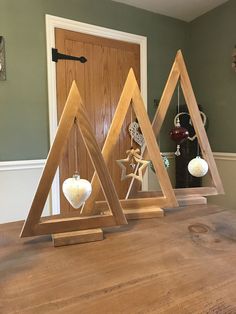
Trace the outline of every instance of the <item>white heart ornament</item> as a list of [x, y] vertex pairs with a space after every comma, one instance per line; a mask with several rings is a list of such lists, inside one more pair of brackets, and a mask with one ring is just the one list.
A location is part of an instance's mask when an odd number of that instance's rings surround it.
[[188, 165], [188, 170], [191, 175], [197, 177], [203, 177], [208, 171], [208, 165], [206, 161], [199, 156], [197, 156], [197, 157], [191, 160]]
[[84, 202], [88, 199], [92, 191], [92, 187], [90, 182], [84, 179], [80, 179], [80, 175], [75, 175], [71, 178], [69, 178], [64, 181], [62, 186], [62, 190], [66, 198], [71, 205], [76, 209], [77, 209], [82, 206]]

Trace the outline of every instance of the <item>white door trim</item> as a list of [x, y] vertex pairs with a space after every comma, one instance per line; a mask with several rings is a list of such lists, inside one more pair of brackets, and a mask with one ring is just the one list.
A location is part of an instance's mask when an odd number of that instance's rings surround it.
[[[141, 91], [146, 107], [147, 105], [147, 37], [124, 32], [106, 28], [85, 23], [83, 23], [67, 19], [50, 15], [46, 15], [46, 31], [47, 53], [47, 63], [48, 85], [49, 118], [50, 144], [52, 144], [57, 127], [57, 112], [56, 77], [56, 68], [55, 63], [51, 61], [51, 49], [55, 47], [55, 28], [59, 28], [94, 35], [107, 38], [140, 44], [140, 75]], [[60, 210], [60, 197], [59, 172], [57, 171], [52, 187], [52, 214], [58, 214]], [[144, 183], [144, 186], [147, 186], [148, 178], [146, 175]]]

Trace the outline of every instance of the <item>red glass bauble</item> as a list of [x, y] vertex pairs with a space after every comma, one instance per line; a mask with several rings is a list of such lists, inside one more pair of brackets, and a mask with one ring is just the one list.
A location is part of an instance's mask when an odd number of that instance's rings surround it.
[[176, 143], [180, 144], [182, 143], [188, 138], [189, 134], [188, 130], [186, 128], [179, 126], [174, 127], [170, 132], [170, 135], [171, 139], [175, 141]]

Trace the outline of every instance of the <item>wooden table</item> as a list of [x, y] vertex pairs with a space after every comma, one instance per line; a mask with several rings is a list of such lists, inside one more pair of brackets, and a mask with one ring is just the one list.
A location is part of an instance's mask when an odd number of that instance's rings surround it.
[[112, 313], [172, 313], [236, 313], [236, 212], [225, 210], [216, 206], [196, 205], [183, 209], [168, 211], [165, 218], [130, 221], [129, 225], [112, 232], [107, 233], [104, 241], [58, 248], [54, 248], [49, 236], [27, 239], [18, 239], [22, 222], [0, 225], [0, 314], [21, 313], [64, 313], [69, 314]]

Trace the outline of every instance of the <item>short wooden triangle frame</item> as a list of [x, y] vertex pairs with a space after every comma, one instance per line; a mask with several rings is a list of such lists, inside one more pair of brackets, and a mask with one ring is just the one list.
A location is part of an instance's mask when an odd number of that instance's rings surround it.
[[[220, 194], [224, 194], [224, 190], [212, 152], [204, 126], [190, 80], [184, 60], [182, 53], [179, 49], [171, 70], [154, 118], [152, 125], [155, 136], [158, 136], [163, 123], [174, 92], [179, 79], [183, 93], [198, 140], [202, 152], [203, 158], [207, 161], [211, 175], [213, 186], [209, 187], [181, 188], [174, 190], [177, 199], [186, 196], [190, 195], [207, 196]], [[137, 193], [139, 197], [156, 196], [160, 193], [141, 192], [143, 191]], [[148, 158], [148, 152], [146, 149], [144, 153], [144, 158]]]
[[[127, 221], [122, 209], [115, 189], [111, 178], [94, 135], [79, 92], [75, 82], [73, 82], [58, 127], [54, 141], [48, 156], [44, 170], [42, 175], [29, 213], [22, 230], [21, 237], [33, 236], [37, 235], [58, 233], [95, 228], [127, 224]], [[61, 159], [64, 147], [74, 124], [75, 118], [84, 143], [94, 167], [98, 179], [106, 199], [108, 207], [111, 211], [108, 215], [104, 215], [87, 217], [55, 217], [41, 221], [41, 215], [45, 204], [58, 166]]]
[[[134, 199], [120, 200], [123, 210], [133, 210], [148, 207], [146, 208], [155, 207], [173, 207], [178, 206], [171, 184], [169, 177], [164, 166], [158, 145], [147, 114], [137, 81], [132, 68], [131, 68], [129, 72], [118, 104], [105, 142], [102, 151], [103, 156], [106, 163], [107, 164], [117, 142], [123, 123], [129, 108], [131, 105], [139, 122], [140, 128], [145, 139], [145, 142], [149, 152], [149, 157], [152, 161], [163, 193], [163, 195], [158, 197], [142, 199], [136, 198]], [[82, 211], [82, 214], [89, 215], [94, 213], [91, 209], [95, 207], [93, 205], [100, 191], [100, 187], [98, 183], [98, 178], [96, 174], [93, 176], [92, 183], [93, 191], [89, 199], [86, 203]], [[97, 211], [101, 210], [104, 206], [104, 202], [97, 202], [98, 204]]]

